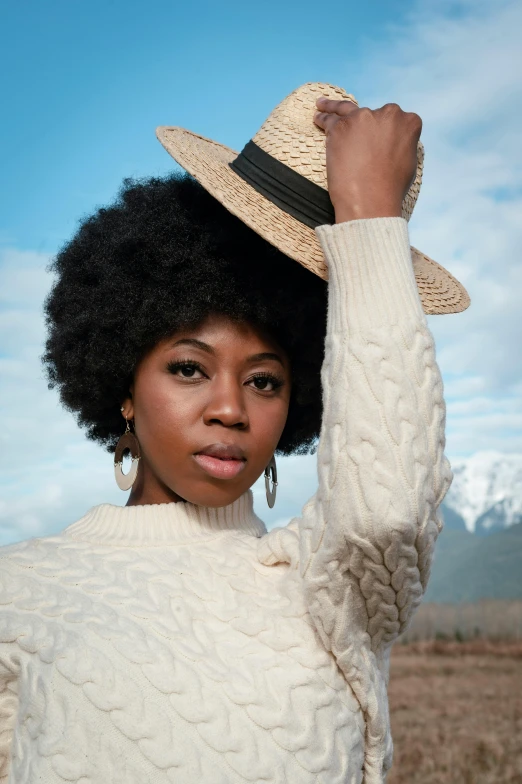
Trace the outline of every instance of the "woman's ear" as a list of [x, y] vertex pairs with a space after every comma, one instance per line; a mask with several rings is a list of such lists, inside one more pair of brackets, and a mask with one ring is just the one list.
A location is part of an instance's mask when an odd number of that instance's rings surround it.
[[134, 418], [133, 392], [133, 386], [132, 384], [129, 390], [129, 395], [122, 402], [121, 406], [122, 414], [126, 419], [131, 420]]

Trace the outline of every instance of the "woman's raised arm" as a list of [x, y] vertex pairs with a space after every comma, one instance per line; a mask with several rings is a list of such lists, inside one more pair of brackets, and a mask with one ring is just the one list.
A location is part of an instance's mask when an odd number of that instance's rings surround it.
[[309, 610], [326, 648], [332, 652], [356, 695], [365, 714], [367, 728], [365, 782], [380, 782], [391, 761], [386, 691], [389, 649], [410, 619], [426, 587], [435, 540], [442, 526], [436, 511], [452, 479], [449, 464], [443, 454], [445, 415], [442, 383], [431, 334], [426, 323], [413, 272], [407, 222], [400, 216], [402, 200], [413, 178], [421, 120], [391, 105], [375, 112], [327, 100], [318, 121], [326, 128], [329, 187], [339, 223], [317, 229], [329, 269], [328, 320], [322, 376], [323, 415], [318, 454], [318, 491], [303, 509], [302, 518], [266, 536], [259, 553], [265, 563], [289, 560], [299, 571]]

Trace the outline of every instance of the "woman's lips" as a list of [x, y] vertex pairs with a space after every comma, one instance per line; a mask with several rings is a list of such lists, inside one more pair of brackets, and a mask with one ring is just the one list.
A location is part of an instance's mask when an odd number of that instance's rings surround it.
[[230, 458], [220, 458], [205, 454], [197, 453], [193, 457], [203, 470], [211, 476], [218, 478], [232, 478], [238, 475], [242, 471], [246, 464], [246, 460]]

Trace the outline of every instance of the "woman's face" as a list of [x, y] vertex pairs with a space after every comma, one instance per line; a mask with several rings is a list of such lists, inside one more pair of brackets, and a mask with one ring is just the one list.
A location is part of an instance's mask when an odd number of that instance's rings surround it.
[[276, 448], [286, 422], [291, 388], [290, 364], [287, 355], [269, 335], [247, 323], [238, 323], [220, 315], [211, 315], [197, 327], [179, 331], [160, 343], [143, 358], [136, 369], [129, 397], [123, 403], [125, 417], [132, 419], [141, 450], [138, 474], [127, 505], [159, 503], [183, 500], [199, 505], [217, 507], [232, 503], [248, 489], [263, 472]]

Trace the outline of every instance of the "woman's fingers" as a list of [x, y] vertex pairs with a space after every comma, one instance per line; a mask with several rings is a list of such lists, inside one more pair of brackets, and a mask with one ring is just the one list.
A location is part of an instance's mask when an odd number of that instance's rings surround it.
[[329, 99], [323, 96], [317, 98], [316, 105], [320, 112], [334, 113], [340, 116], [346, 116], [358, 108], [356, 104], [350, 100], [337, 100]]
[[314, 117], [314, 123], [327, 132], [331, 130], [338, 120], [347, 116], [358, 109], [356, 104], [349, 100], [332, 100], [325, 97], [321, 97], [316, 100], [316, 105], [319, 110]]
[[321, 128], [326, 132], [330, 131], [333, 126], [337, 121], [341, 119], [338, 114], [333, 113], [321, 112], [317, 112], [314, 116], [314, 121], [316, 125]]

